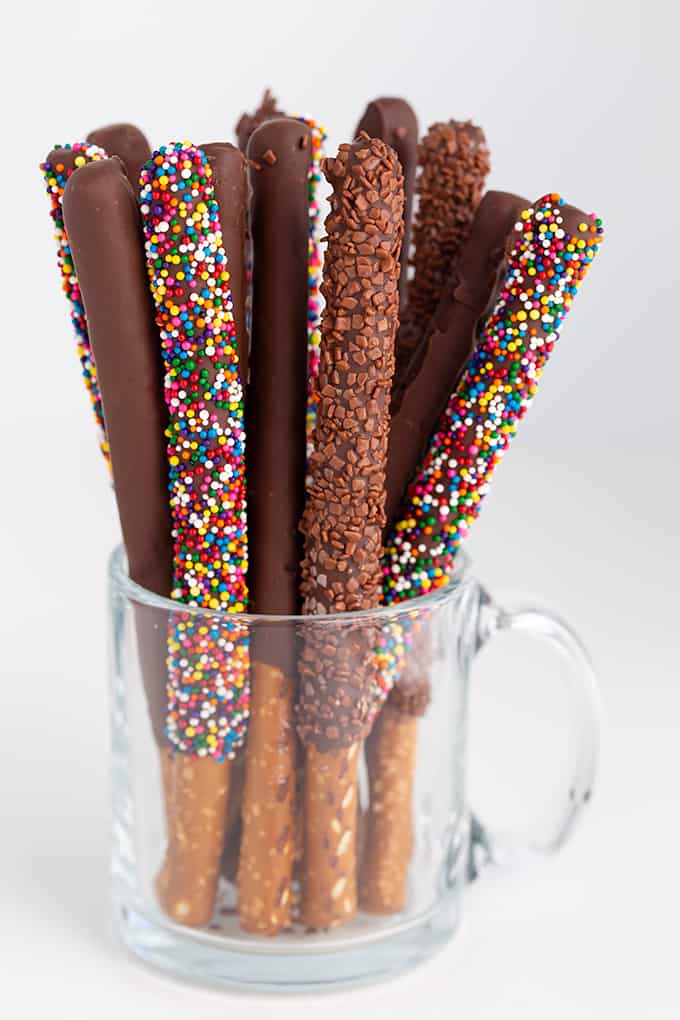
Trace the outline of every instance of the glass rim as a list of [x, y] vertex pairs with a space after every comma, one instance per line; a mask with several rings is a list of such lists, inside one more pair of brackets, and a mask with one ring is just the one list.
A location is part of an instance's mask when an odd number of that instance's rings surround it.
[[130, 601], [141, 605], [174, 613], [180, 612], [200, 617], [228, 616], [230, 621], [248, 624], [259, 623], [276, 624], [321, 622], [347, 623], [372, 618], [392, 619], [431, 609], [444, 603], [468, 583], [471, 576], [471, 559], [465, 551], [459, 551], [456, 558], [456, 575], [446, 585], [431, 592], [396, 603], [358, 611], [348, 611], [315, 615], [239, 613], [201, 607], [173, 600], [155, 593], [134, 582], [129, 576], [124, 543], [116, 545], [110, 555], [108, 565], [108, 577], [117, 590]]

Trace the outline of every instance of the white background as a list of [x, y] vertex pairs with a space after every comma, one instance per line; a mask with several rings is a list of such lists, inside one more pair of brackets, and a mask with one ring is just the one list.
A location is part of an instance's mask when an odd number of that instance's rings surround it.
[[[309, 4], [122, 2], [27, 3], [3, 12], [2, 92], [6, 155], [2, 163], [3, 278], [0, 431], [2, 436], [0, 770], [0, 989], [3, 1017], [112, 1018], [323, 1017], [445, 1017], [567, 1020], [677, 1017], [680, 1011], [677, 981], [679, 715], [677, 580], [680, 573], [678, 453], [678, 216], [677, 37], [670, 0], [527, 2]], [[426, 125], [436, 119], [472, 117], [484, 127], [494, 156], [490, 185], [535, 197], [553, 189], [606, 219], [607, 242], [575, 305], [534, 406], [503, 466], [468, 545], [488, 585], [537, 592], [572, 621], [590, 647], [601, 680], [606, 716], [600, 789], [573, 843], [557, 859], [505, 876], [496, 873], [469, 891], [465, 922], [455, 942], [430, 963], [390, 984], [347, 994], [296, 1001], [221, 995], [176, 985], [141, 968], [120, 949], [107, 928], [107, 706], [105, 682], [105, 557], [118, 536], [114, 507], [96, 445], [57, 278], [47, 208], [37, 166], [50, 147], [112, 120], [137, 120], [156, 144], [182, 136], [202, 142], [229, 137], [239, 112], [252, 107], [268, 84], [289, 110], [314, 116], [329, 126], [330, 148], [349, 137], [368, 99], [403, 93]], [[557, 769], [559, 693], [547, 694], [543, 658], [509, 643], [486, 655], [477, 672], [473, 709], [471, 794], [483, 815], [512, 821], [540, 802]]]

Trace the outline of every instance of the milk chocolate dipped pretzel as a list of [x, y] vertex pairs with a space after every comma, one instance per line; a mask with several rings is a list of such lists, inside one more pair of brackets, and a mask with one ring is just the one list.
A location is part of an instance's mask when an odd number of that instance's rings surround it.
[[51, 205], [50, 214], [54, 224], [57, 247], [57, 260], [62, 280], [62, 287], [67, 297], [84, 381], [92, 406], [99, 435], [100, 448], [107, 463], [109, 462], [109, 451], [95, 364], [92, 354], [80, 289], [74, 268], [62, 210], [62, 200], [66, 183], [75, 169], [89, 162], [106, 158], [106, 152], [98, 146], [77, 142], [72, 144], [54, 148], [39, 167], [42, 171]]
[[236, 332], [241, 383], [245, 395], [248, 380], [249, 350], [249, 340], [246, 325], [246, 302], [248, 286], [246, 270], [246, 251], [249, 191], [247, 165], [245, 158], [237, 148], [229, 143], [214, 142], [202, 145], [201, 149], [207, 157], [212, 171], [212, 183], [219, 212], [223, 246], [228, 258], [229, 284], [232, 301], [232, 311]]
[[319, 288], [321, 276], [321, 264], [318, 227], [319, 219], [319, 200], [318, 191], [321, 178], [320, 167], [323, 156], [326, 133], [323, 127], [313, 119], [299, 116], [292, 118], [278, 108], [277, 103], [270, 91], [266, 90], [259, 108], [252, 114], [243, 114], [236, 127], [236, 131], [240, 148], [245, 152], [252, 134], [264, 123], [276, 119], [293, 119], [308, 126], [310, 133], [308, 172], [308, 299], [307, 320], [308, 366], [307, 425], [308, 457], [311, 453], [310, 440], [316, 417], [317, 394], [316, 387], [319, 365]]
[[101, 147], [110, 156], [118, 156], [122, 162], [124, 170], [133, 187], [137, 188], [141, 168], [151, 156], [151, 149], [147, 139], [143, 132], [133, 124], [123, 123], [118, 123], [95, 129], [87, 135], [87, 142]]
[[404, 178], [404, 233], [400, 263], [400, 278], [399, 282], [400, 302], [400, 310], [403, 311], [406, 303], [408, 284], [407, 268], [410, 249], [412, 206], [417, 162], [418, 124], [416, 114], [406, 100], [396, 97], [381, 97], [369, 103], [360, 121], [356, 131], [357, 136], [363, 130], [371, 137], [381, 139], [396, 151]]
[[[119, 159], [112, 158], [86, 164], [68, 179], [63, 198], [63, 212], [79, 281], [106, 419], [114, 487], [131, 580], [166, 598], [171, 590], [172, 562], [171, 526], [167, 492], [167, 461], [163, 435], [168, 421], [163, 397], [163, 371], [159, 340], [144, 259], [142, 229], [137, 200]], [[160, 748], [165, 744], [166, 627], [163, 613], [137, 604], [135, 616], [142, 671], [154, 733]]]
[[447, 123], [434, 123], [419, 145], [420, 174], [417, 183], [418, 207], [413, 228], [414, 251], [412, 261], [414, 273], [409, 285], [408, 306], [403, 316], [397, 339], [396, 385], [400, 384], [402, 373], [436, 309], [450, 272], [453, 259], [468, 235], [476, 208], [481, 199], [485, 180], [489, 170], [489, 153], [482, 130], [470, 122], [457, 122], [452, 120]]
[[[602, 230], [599, 220], [567, 205], [556, 195], [550, 193], [522, 213], [514, 237], [507, 245], [507, 267], [498, 299], [458, 389], [451, 395], [415, 481], [410, 486], [401, 518], [390, 534], [383, 559], [384, 599], [390, 605], [446, 585], [454, 569], [456, 553], [487, 492], [493, 471], [506, 449], [528, 407], [572, 300], [599, 248]], [[411, 804], [403, 792], [412, 779], [403, 767], [415, 761], [415, 724], [394, 729], [391, 715], [371, 746], [373, 774], [381, 779], [377, 806], [389, 804], [389, 811], [375, 811], [369, 824], [361, 904], [368, 910], [390, 912], [402, 909], [405, 903]]]
[[428, 441], [451, 394], [455, 390], [473, 350], [479, 329], [485, 319], [497, 288], [508, 238], [514, 236], [514, 227], [522, 210], [529, 206], [529, 200], [508, 193], [491, 191], [483, 197], [473, 221], [469, 237], [454, 260], [436, 310], [422, 339], [415, 349], [403, 377], [401, 390], [393, 393], [391, 406], [392, 416], [388, 453], [386, 510], [388, 526], [394, 523], [409, 482], [414, 475], [426, 451]]
[[[160, 149], [142, 170], [140, 200], [146, 240], [147, 263], [166, 368], [165, 397], [169, 413], [168, 456], [174, 548], [174, 599], [209, 609], [242, 612], [247, 605], [243, 402], [229, 282], [210, 165], [203, 151], [178, 142]], [[171, 615], [168, 637], [168, 693], [167, 736], [176, 751], [169, 762], [168, 849], [156, 886], [161, 906], [177, 922], [190, 925], [207, 924], [213, 912], [222, 849], [231, 759], [244, 740], [249, 708], [248, 637], [243, 625], [226, 615], [198, 616], [188, 608]]]
[[[306, 430], [308, 275], [308, 175], [312, 154], [311, 128], [295, 120], [281, 118], [263, 124], [254, 131], [248, 145], [252, 184], [253, 296], [251, 379], [248, 397], [248, 451], [247, 462], [250, 557], [248, 581], [252, 611], [263, 614], [297, 614], [300, 610], [299, 577], [301, 542], [298, 527], [304, 501]], [[290, 925], [292, 901], [291, 886], [296, 847], [296, 742], [292, 716], [296, 677], [296, 649], [292, 632], [273, 626], [255, 633], [251, 647], [252, 703], [248, 737], [242, 837], [238, 879], [238, 905], [241, 928], [249, 932], [272, 935]]]
[[[301, 525], [305, 543], [302, 577], [303, 612], [311, 615], [375, 608], [380, 602], [381, 531], [384, 524], [385, 475], [391, 382], [394, 368], [393, 344], [397, 325], [399, 258], [403, 233], [403, 180], [396, 154], [382, 142], [363, 134], [351, 145], [342, 145], [337, 159], [325, 161], [325, 173], [334, 189], [326, 225], [328, 240], [322, 288], [327, 303], [322, 316], [318, 419], [313, 433], [309, 483]], [[375, 673], [374, 646], [378, 637], [363, 623], [339, 622], [336, 630], [329, 627], [321, 640], [306, 633], [299, 668], [298, 732], [305, 747], [303, 923], [312, 928], [327, 928], [348, 920], [356, 910], [356, 839], [358, 746], [370, 726]]]
[[239, 148], [245, 153], [251, 136], [259, 126], [269, 120], [286, 117], [286, 113], [280, 110], [276, 99], [267, 87], [264, 93], [259, 105], [252, 114], [245, 113], [241, 115], [235, 129]]

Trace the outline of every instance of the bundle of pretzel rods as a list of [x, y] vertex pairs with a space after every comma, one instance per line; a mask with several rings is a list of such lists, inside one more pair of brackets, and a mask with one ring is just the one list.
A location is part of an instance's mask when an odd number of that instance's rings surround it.
[[[325, 132], [312, 120], [285, 114], [268, 91], [257, 110], [237, 122], [237, 144], [174, 142], [152, 151], [140, 129], [115, 124], [51, 151], [41, 165], [56, 231], [58, 261], [102, 450], [110, 469], [132, 581], [177, 604], [162, 615], [142, 602], [134, 608], [140, 666], [159, 755], [168, 844], [154, 884], [159, 906], [174, 922], [197, 927], [211, 923], [221, 873], [237, 883], [239, 924], [248, 933], [271, 936], [297, 925], [319, 931], [347, 922], [360, 910], [394, 914], [407, 906], [418, 724], [429, 703], [427, 630], [393, 628], [390, 638], [352, 613], [404, 602], [450, 583], [461, 544], [533, 394], [569, 306], [603, 239], [601, 223], [550, 192], [537, 200], [485, 189], [490, 157], [482, 130], [469, 122], [436, 122], [419, 141], [417, 118], [405, 99], [383, 98], [369, 103], [352, 140], [324, 159]], [[277, 616], [342, 614], [337, 632], [276, 626]], [[365, 818], [358, 804], [358, 767], [365, 753], [371, 794]], [[332, 189], [323, 240], [319, 212], [322, 174]], [[242, 613], [260, 613], [271, 622], [250, 629]]]

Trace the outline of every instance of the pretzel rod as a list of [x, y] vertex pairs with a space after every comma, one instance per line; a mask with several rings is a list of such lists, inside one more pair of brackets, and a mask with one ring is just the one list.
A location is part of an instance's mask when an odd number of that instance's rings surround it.
[[[414, 351], [402, 382], [402, 389], [392, 394], [386, 482], [386, 512], [388, 529], [394, 524], [408, 485], [426, 452], [429, 439], [452, 391], [456, 388], [475, 343], [481, 318], [490, 310], [489, 306], [497, 289], [508, 237], [514, 236], [514, 227], [520, 212], [530, 203], [520, 197], [500, 192], [489, 192], [480, 203], [469, 238], [456, 260], [434, 316], [420, 344]], [[427, 675], [422, 663], [427, 657], [412, 650], [414, 627], [408, 620], [383, 626], [376, 654], [378, 668], [374, 707], [376, 715], [392, 690], [402, 690], [413, 670], [408, 664], [411, 660], [421, 678]]]
[[[229, 282], [210, 165], [204, 153], [186, 142], [163, 146], [142, 169], [140, 201], [146, 241], [147, 264], [166, 369], [165, 396], [169, 414], [168, 439], [169, 486], [174, 548], [174, 599], [212, 610], [241, 613], [247, 605], [247, 557], [243, 402]], [[167, 735], [175, 750], [169, 763], [168, 850], [156, 887], [162, 907], [177, 922], [196, 926], [208, 923], [213, 911], [222, 849], [231, 760], [243, 742], [249, 710], [248, 634], [241, 623], [219, 613], [206, 617], [179, 610], [169, 619]]]
[[92, 354], [79, 284], [74, 270], [69, 241], [63, 217], [62, 200], [67, 181], [75, 170], [89, 162], [106, 158], [106, 152], [98, 146], [79, 142], [52, 149], [40, 166], [51, 205], [50, 214], [54, 224], [57, 247], [57, 261], [62, 280], [62, 288], [67, 298], [85, 385], [91, 402], [99, 437], [99, 444], [105, 460], [109, 465], [109, 451], [95, 364]]
[[[299, 578], [301, 539], [297, 528], [304, 502], [307, 380], [309, 169], [312, 158], [312, 131], [296, 120], [281, 118], [264, 123], [253, 132], [248, 145], [253, 198], [251, 220], [253, 244], [253, 299], [251, 377], [248, 399], [248, 452], [247, 465], [250, 542], [249, 587], [252, 611], [269, 615], [294, 614], [300, 611]], [[251, 646], [252, 696], [242, 817], [243, 825], [238, 878], [238, 905], [241, 928], [254, 933], [272, 935], [291, 925], [292, 880], [296, 849], [296, 744], [292, 716], [296, 676], [296, 642], [292, 631], [274, 625], [257, 629]]]
[[435, 123], [431, 126], [419, 146], [418, 157], [420, 172], [417, 182], [418, 207], [413, 227], [414, 251], [412, 261], [414, 271], [408, 293], [408, 305], [401, 322], [397, 338], [395, 385], [399, 389], [403, 374], [434, 313], [451, 271], [452, 261], [466, 239], [489, 172], [489, 153], [482, 130], [470, 122]]
[[418, 132], [418, 122], [415, 112], [405, 99], [394, 97], [381, 97], [369, 103], [359, 123], [355, 134], [365, 131], [370, 137], [381, 139], [396, 151], [404, 178], [404, 233], [400, 263], [399, 291], [400, 295], [400, 315], [407, 304], [408, 280], [407, 267], [409, 258], [411, 238], [411, 222], [417, 160]]
[[[397, 325], [399, 257], [403, 232], [403, 181], [395, 151], [364, 133], [351, 145], [341, 145], [337, 159], [325, 161], [325, 173], [334, 189], [326, 225], [328, 241], [322, 289], [327, 304], [322, 315], [318, 418], [313, 434], [306, 504], [300, 527], [306, 541], [302, 577], [303, 612], [312, 615], [374, 608], [380, 603], [381, 532], [384, 525], [385, 467], [389, 421], [389, 397], [394, 364], [393, 344]], [[360, 742], [370, 726], [374, 692], [376, 628], [349, 622], [304, 632], [297, 711], [298, 732], [305, 747], [303, 921], [310, 928], [327, 928], [352, 918], [356, 908], [357, 768]]]
[[[168, 472], [163, 434], [168, 422], [163, 396], [163, 371], [160, 347], [144, 259], [142, 226], [136, 196], [117, 157], [85, 164], [68, 178], [63, 197], [63, 211], [87, 320], [89, 337], [97, 365], [97, 377], [106, 418], [115, 496], [132, 581], [166, 598], [171, 590], [172, 558], [171, 525], [167, 494]], [[154, 733], [159, 748], [164, 746], [166, 663], [164, 612], [139, 604], [134, 611], [142, 674]]]
[[144, 133], [136, 125], [125, 123], [117, 123], [99, 128], [94, 130], [87, 135], [87, 142], [98, 146], [111, 156], [118, 156], [122, 162], [124, 170], [132, 186], [137, 189], [141, 168], [151, 156], [151, 149]]
[[[451, 396], [416, 480], [410, 485], [405, 512], [390, 534], [383, 559], [384, 599], [389, 605], [444, 586], [449, 582], [460, 543], [479, 511], [497, 462], [501, 459], [530, 403], [572, 300], [600, 246], [602, 229], [599, 220], [563, 203], [559, 196], [550, 193], [523, 212], [508, 245], [507, 268], [498, 299], [458, 389]], [[416, 703], [410, 706], [411, 724], [394, 720], [392, 707], [409, 708], [407, 700], [396, 706], [398, 684], [388, 704], [391, 723], [377, 729], [372, 748], [376, 803], [368, 829], [362, 902], [366, 910], [392, 912], [404, 909], [411, 836], [411, 802], [404, 792], [413, 778], [402, 770], [404, 761], [415, 762]]]
[[497, 291], [508, 239], [514, 237], [514, 227], [521, 213], [531, 203], [520, 196], [492, 191], [484, 195], [473, 221], [468, 239], [463, 245], [449, 273], [436, 310], [419, 345], [414, 351], [403, 378], [401, 390], [393, 393], [391, 406], [392, 418], [388, 451], [386, 513], [389, 527], [395, 523], [409, 483], [414, 476], [426, 452], [429, 440], [452, 392], [456, 389]]

